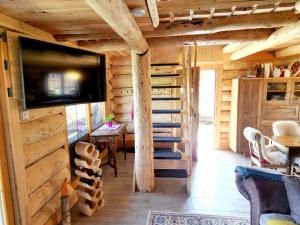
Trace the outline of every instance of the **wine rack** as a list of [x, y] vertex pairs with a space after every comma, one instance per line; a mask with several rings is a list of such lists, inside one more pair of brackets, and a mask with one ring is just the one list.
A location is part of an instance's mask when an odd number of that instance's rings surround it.
[[78, 192], [79, 202], [78, 204], [80, 212], [88, 216], [92, 216], [99, 208], [103, 207], [104, 203], [102, 187], [102, 183], [101, 179], [102, 171], [99, 167], [101, 163], [101, 159], [98, 159], [99, 151], [95, 147], [95, 145], [89, 143], [83, 142], [78, 142], [75, 147], [75, 153], [81, 157], [79, 159], [75, 157], [74, 161], [77, 168], [74, 173], [80, 177]]

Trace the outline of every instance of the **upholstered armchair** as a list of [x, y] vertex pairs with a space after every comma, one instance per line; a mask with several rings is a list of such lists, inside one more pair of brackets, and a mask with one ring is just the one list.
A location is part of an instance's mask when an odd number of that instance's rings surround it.
[[[251, 225], [260, 225], [261, 215], [273, 213], [286, 215], [288, 218], [290, 213], [290, 208], [289, 204], [286, 190], [284, 182], [281, 174], [275, 174], [258, 170], [249, 169], [242, 167], [237, 167], [235, 171], [236, 175], [236, 184], [238, 189], [243, 196], [250, 202], [251, 218]], [[256, 171], [253, 173], [250, 171]]]

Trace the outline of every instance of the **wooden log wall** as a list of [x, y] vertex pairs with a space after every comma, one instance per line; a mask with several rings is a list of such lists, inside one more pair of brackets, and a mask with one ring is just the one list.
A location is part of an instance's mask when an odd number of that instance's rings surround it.
[[[14, 134], [21, 134], [14, 137], [21, 140], [20, 148], [20, 152], [23, 156], [23, 162], [19, 164], [20, 169], [25, 170], [24, 183], [24, 194], [27, 201], [25, 204], [27, 205], [27, 224], [36, 225], [52, 224], [55, 225], [59, 223], [61, 218], [60, 207], [60, 189], [65, 178], [71, 180], [69, 152], [67, 134], [67, 128], [65, 111], [65, 107], [58, 107], [29, 110], [25, 112], [21, 110], [22, 106], [9, 109], [15, 112], [18, 117], [15, 121], [18, 125], [16, 126], [18, 130], [13, 131]], [[21, 99], [20, 84], [20, 69], [19, 58], [18, 33], [8, 32], [7, 44], [8, 50], [8, 56], [10, 64], [11, 84], [15, 93], [13, 97], [18, 103]], [[73, 206], [77, 200], [77, 193], [70, 197], [70, 205]], [[15, 179], [21, 179], [17, 173]]]
[[[134, 147], [134, 128], [133, 121], [131, 118], [131, 113], [133, 105], [132, 73], [131, 57], [115, 57], [111, 59], [111, 79], [108, 81], [107, 86], [110, 91], [109, 94], [111, 101], [107, 103], [110, 107], [111, 112], [115, 113], [115, 121], [119, 123], [127, 123], [127, 143], [128, 147]], [[158, 51], [157, 49], [151, 50], [151, 63], [177, 63], [181, 59], [176, 55], [180, 55], [181, 49], [176, 48], [168, 49], [169, 48]], [[182, 78], [160, 77], [155, 78], [151, 78], [152, 86], [165, 85], [173, 85], [180, 84]], [[159, 66], [151, 67], [151, 73], [156, 74], [175, 73], [180, 71], [182, 67], [180, 66], [165, 66], [163, 67]], [[154, 114], [152, 119], [154, 123], [161, 122], [180, 122], [180, 117], [168, 114]], [[175, 96], [176, 93], [170, 89], [152, 88], [152, 97], [170, 97]], [[152, 109], [175, 109], [177, 106], [170, 101], [152, 101]], [[163, 128], [153, 130], [156, 136], [162, 135], [165, 136], [172, 136], [172, 128]], [[162, 51], [172, 51], [170, 55], [166, 58], [166, 53], [162, 54]]]

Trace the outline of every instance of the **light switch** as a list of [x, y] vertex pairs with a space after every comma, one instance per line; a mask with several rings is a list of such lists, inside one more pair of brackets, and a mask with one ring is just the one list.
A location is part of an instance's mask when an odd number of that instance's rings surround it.
[[20, 114], [21, 120], [28, 120], [29, 118], [29, 111], [21, 111]]

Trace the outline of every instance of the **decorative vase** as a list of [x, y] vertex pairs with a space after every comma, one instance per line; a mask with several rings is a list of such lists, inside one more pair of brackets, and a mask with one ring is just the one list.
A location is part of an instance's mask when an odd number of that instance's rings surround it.
[[107, 125], [108, 127], [112, 127], [113, 126], [113, 122], [111, 121], [107, 121]]

